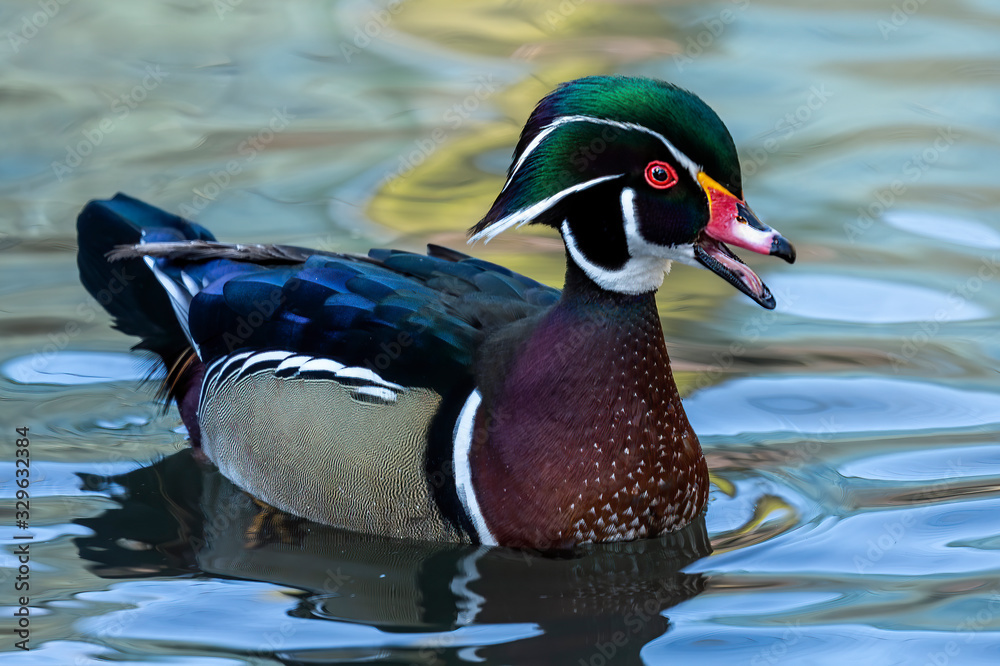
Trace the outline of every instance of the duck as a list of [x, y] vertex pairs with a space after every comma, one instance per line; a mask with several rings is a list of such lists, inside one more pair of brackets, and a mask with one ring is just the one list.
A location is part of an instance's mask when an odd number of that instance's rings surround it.
[[719, 116], [698, 95], [665, 81], [642, 77], [591, 76], [560, 84], [536, 105], [519, 136], [503, 186], [485, 216], [469, 230], [471, 243], [529, 224], [551, 227], [565, 244], [566, 272], [561, 290], [457, 250], [430, 244], [424, 253], [374, 248], [366, 256], [282, 245], [222, 243], [200, 225], [123, 194], [87, 203], [78, 217], [78, 265], [83, 285], [111, 315], [116, 329], [141, 339], [135, 347], [155, 353], [167, 368], [162, 391], [177, 407], [193, 449], [237, 486], [263, 504], [314, 522], [380, 537], [547, 550], [656, 537], [703, 519], [709, 497], [709, 475], [700, 443], [686, 416], [672, 372], [655, 297], [674, 261], [711, 271], [764, 308], [775, 308], [772, 292], [729, 246], [795, 262], [793, 245], [754, 214], [744, 199], [738, 154], [733, 139]]

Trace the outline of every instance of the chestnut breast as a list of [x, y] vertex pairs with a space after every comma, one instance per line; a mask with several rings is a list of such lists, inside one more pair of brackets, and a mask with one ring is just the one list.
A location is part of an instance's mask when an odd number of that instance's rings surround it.
[[649, 294], [614, 303], [561, 304], [551, 311], [522, 343], [500, 387], [480, 408], [476, 421], [478, 437], [471, 450], [473, 481], [486, 523], [500, 544], [563, 547], [578, 543], [636, 539], [679, 528], [701, 513], [707, 500], [708, 476], [700, 445], [685, 416], [673, 377], [653, 296]]

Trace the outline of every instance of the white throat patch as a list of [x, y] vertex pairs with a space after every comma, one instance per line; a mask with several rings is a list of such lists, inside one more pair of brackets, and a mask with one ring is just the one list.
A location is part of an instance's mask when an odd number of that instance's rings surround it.
[[624, 188], [621, 193], [620, 202], [629, 258], [623, 266], [617, 269], [609, 269], [596, 265], [585, 256], [578, 245], [567, 220], [562, 221], [561, 230], [564, 241], [572, 259], [593, 281], [605, 290], [632, 295], [655, 290], [660, 287], [674, 260], [695, 265], [693, 248], [691, 244], [667, 247], [651, 243], [641, 235], [635, 204], [635, 191], [631, 188]]

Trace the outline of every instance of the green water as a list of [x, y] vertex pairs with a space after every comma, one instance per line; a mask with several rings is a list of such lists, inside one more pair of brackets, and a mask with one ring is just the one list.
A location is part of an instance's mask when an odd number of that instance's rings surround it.
[[[0, 5], [0, 337], [0, 607], [3, 664], [159, 663], [192, 665], [344, 663], [505, 663], [992, 664], [1000, 661], [1000, 442], [1000, 345], [999, 109], [1000, 102], [1000, 7], [989, 0], [636, 2], [569, 0], [561, 3], [341, 2], [34, 0]], [[709, 272], [676, 266], [658, 298], [674, 365], [715, 479], [705, 527], [674, 539], [584, 550], [569, 559], [425, 544], [388, 543], [303, 524], [281, 534], [256, 530], [250, 500], [187, 456], [176, 411], [161, 412], [141, 361], [77, 281], [74, 218], [86, 200], [122, 191], [195, 219], [226, 241], [291, 243], [353, 252], [386, 245], [417, 250], [428, 242], [460, 247], [499, 189], [518, 130], [535, 102], [562, 80], [602, 72], [661, 77], [697, 92], [724, 118], [741, 152], [746, 196], [758, 215], [796, 244], [797, 264], [751, 259], [778, 299], [777, 311], [765, 313]], [[562, 278], [562, 245], [552, 234], [525, 229], [471, 251], [557, 286]], [[30, 530], [16, 528], [16, 427], [30, 433]], [[18, 650], [18, 549], [30, 533], [30, 652]]]

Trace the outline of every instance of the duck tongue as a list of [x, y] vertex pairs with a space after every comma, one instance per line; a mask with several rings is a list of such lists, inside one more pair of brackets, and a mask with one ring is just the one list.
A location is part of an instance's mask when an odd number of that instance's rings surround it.
[[721, 277], [746, 294], [764, 308], [771, 309], [775, 308], [775, 300], [768, 288], [759, 277], [745, 264], [723, 243], [709, 237], [703, 237], [695, 246], [695, 257], [704, 266]]
[[795, 259], [795, 251], [791, 244], [775, 230], [762, 223], [745, 203], [706, 177], [705, 189], [709, 196], [711, 219], [695, 245], [695, 258], [703, 265], [749, 296], [761, 306], [772, 310], [775, 306], [775, 301], [769, 289], [755, 273], [727, 247], [727, 243], [762, 254], [777, 256], [792, 264]]

